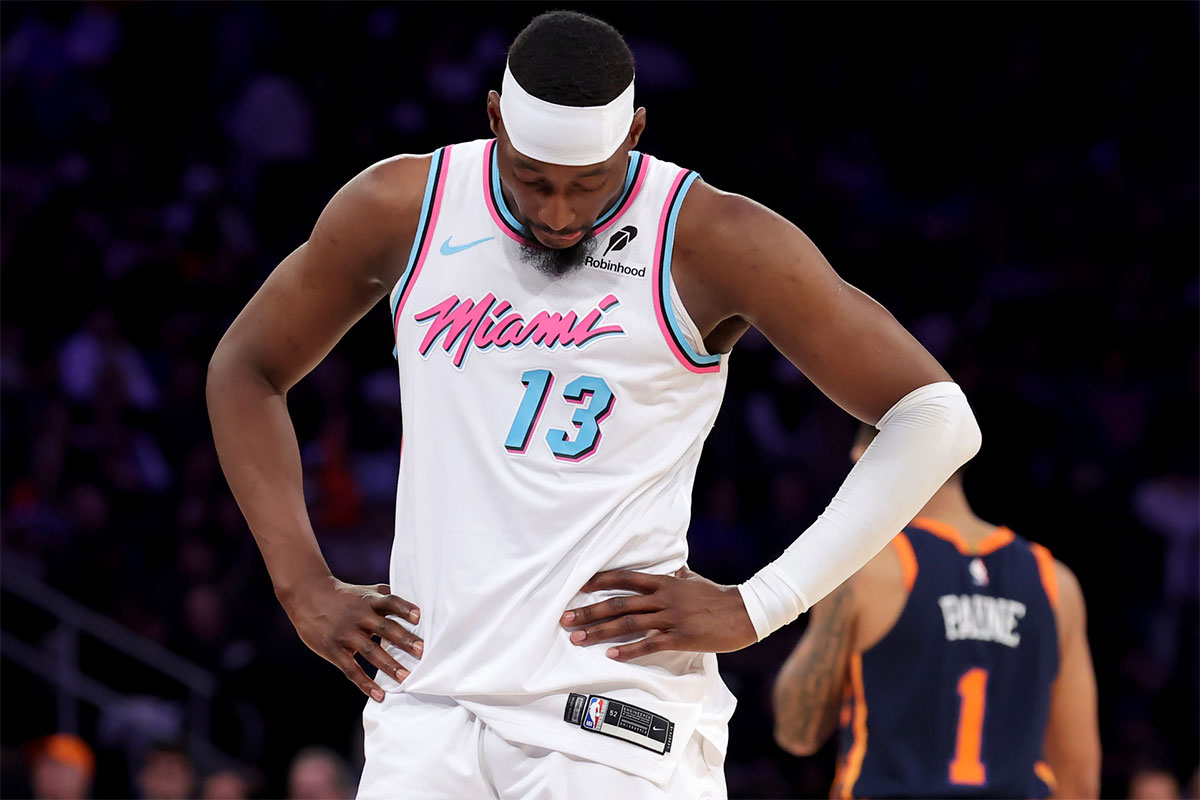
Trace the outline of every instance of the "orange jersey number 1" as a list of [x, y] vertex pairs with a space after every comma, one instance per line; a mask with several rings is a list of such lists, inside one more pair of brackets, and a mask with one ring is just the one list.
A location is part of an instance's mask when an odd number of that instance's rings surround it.
[[987, 670], [980, 668], [972, 668], [963, 674], [957, 685], [957, 691], [961, 701], [956, 738], [954, 759], [949, 763], [949, 780], [952, 784], [979, 786], [986, 782], [985, 766], [981, 760], [983, 726], [986, 702]]

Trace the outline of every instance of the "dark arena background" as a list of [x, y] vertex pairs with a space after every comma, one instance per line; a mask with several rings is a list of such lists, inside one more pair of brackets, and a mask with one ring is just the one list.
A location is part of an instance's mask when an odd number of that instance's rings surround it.
[[[0, 194], [2, 454], [2, 796], [30, 797], [30, 760], [51, 733], [78, 734], [54, 740], [68, 763], [95, 762], [91, 797], [285, 797], [292, 760], [304, 749], [319, 765], [343, 767], [351, 794], [361, 763], [361, 693], [302, 644], [275, 599], [262, 560], [217, 464], [203, 396], [207, 363], [221, 334], [273, 267], [305, 239], [324, 204], [343, 183], [378, 159], [488, 136], [484, 93], [499, 88], [507, 43], [544, 4], [292, 3], [9, 3], [0, 8]], [[1100, 697], [1104, 797], [1125, 797], [1147, 775], [1178, 796], [1197, 797], [1198, 386], [1197, 3], [828, 4], [619, 3], [578, 6], [616, 25], [638, 57], [637, 102], [649, 111], [641, 150], [698, 170], [712, 185], [759, 199], [801, 226], [845, 278], [885, 304], [962, 383], [984, 429], [984, 446], [965, 476], [967, 492], [981, 516], [1046, 545], [1077, 573], [1085, 594]], [[739, 583], [770, 560], [820, 512], [845, 475], [855, 424], [752, 330], [734, 350], [727, 397], [696, 477], [690, 567], [719, 582]], [[401, 421], [387, 310], [382, 302], [288, 398], [306, 466], [306, 498], [334, 574], [354, 583], [387, 581]], [[726, 776], [731, 798], [813, 797], [828, 793], [834, 752], [794, 759], [773, 744], [769, 684], [806, 624], [803, 618], [761, 644], [719, 659], [740, 705], [732, 721]]]

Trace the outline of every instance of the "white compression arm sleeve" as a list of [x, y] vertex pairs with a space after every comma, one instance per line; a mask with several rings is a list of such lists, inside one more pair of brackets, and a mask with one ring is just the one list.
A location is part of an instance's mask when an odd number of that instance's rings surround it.
[[958, 468], [974, 456], [980, 447], [981, 433], [965, 396], [955, 382], [938, 382], [918, 388], [897, 402], [875, 425], [880, 431], [852, 470], [824, 512], [781, 556], [738, 587], [759, 640], [792, 621], [846, 580], [884, 548]]

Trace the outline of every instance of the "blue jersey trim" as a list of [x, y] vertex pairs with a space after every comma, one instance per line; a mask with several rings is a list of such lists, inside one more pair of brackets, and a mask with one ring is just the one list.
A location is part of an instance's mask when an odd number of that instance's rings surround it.
[[[497, 147], [493, 146], [491, 150], [491, 160], [489, 172], [491, 179], [491, 186], [496, 208], [506, 223], [517, 233], [528, 237], [528, 229], [518, 221], [508, 208], [501, 187], [498, 171]], [[643, 157], [639, 151], [630, 151], [629, 163], [622, 190], [617, 199], [594, 223], [592, 227], [599, 227], [611, 219], [622, 206], [629, 194]]]
[[687, 339], [681, 326], [676, 318], [670, 293], [672, 252], [677, 218], [683, 200], [689, 188], [699, 176], [694, 170], [684, 179], [671, 203], [663, 244], [662, 262], [659, 291], [664, 315], [676, 343], [687, 358], [697, 366], [709, 366], [720, 363], [721, 354], [705, 355], [697, 352]]
[[493, 194], [496, 207], [508, 225], [516, 231], [524, 235], [527, 231], [526, 227], [516, 220], [508, 208], [502, 192], [498, 173], [497, 146], [492, 146], [490, 170]]
[[[428, 225], [436, 187], [443, 160], [444, 148], [440, 148], [434, 153], [429, 169], [418, 226], [414, 238], [406, 268], [397, 284], [390, 306], [391, 318], [394, 322], [398, 304], [403, 296], [422, 248]], [[398, 359], [398, 346], [394, 345], [393, 357]]]
[[639, 151], [630, 151], [630, 157], [623, 188], [618, 198], [610, 208], [595, 222], [593, 227], [600, 227], [611, 219], [623, 205], [632, 187], [643, 157]]

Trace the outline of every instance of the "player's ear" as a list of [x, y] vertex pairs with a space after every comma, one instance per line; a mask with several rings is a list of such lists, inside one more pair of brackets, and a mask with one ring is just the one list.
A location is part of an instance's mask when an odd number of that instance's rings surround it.
[[499, 93], [494, 90], [489, 90], [487, 97], [487, 112], [489, 119], [489, 125], [491, 130], [494, 135], [499, 136], [502, 125], [502, 120], [500, 110], [500, 98]]
[[646, 111], [644, 107], [639, 107], [635, 112], [627, 139], [627, 144], [629, 149], [635, 149], [646, 125]]

